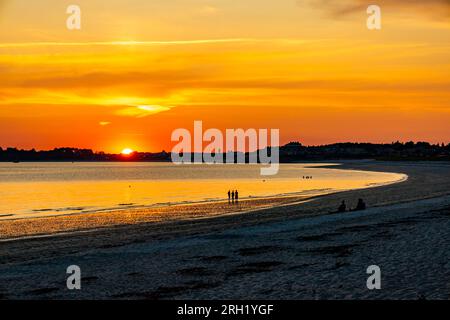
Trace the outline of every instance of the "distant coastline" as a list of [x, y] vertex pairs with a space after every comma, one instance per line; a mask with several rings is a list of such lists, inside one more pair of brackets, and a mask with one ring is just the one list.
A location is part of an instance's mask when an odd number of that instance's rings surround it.
[[[426, 142], [408, 142], [404, 143], [398, 142], [387, 144], [359, 143], [338, 143], [326, 145], [314, 146], [305, 146], [298, 142], [291, 142], [279, 148], [281, 163], [288, 163], [309, 160], [318, 161], [322, 160], [371, 159], [389, 161], [437, 161], [441, 160], [450, 161], [450, 144], [433, 144]], [[101, 152], [95, 152], [90, 149], [84, 149], [67, 147], [50, 150], [42, 150], [38, 151], [34, 149], [26, 150], [10, 147], [4, 149], [0, 147], [0, 162], [79, 162], [83, 161], [87, 162], [91, 161], [102, 162], [133, 162], [137, 161], [148, 162], [158, 162], [171, 161], [171, 153], [166, 151], [156, 152], [134, 152], [129, 155], [117, 154]], [[246, 159], [252, 153], [246, 152]], [[237, 158], [237, 152], [235, 152], [235, 158]], [[192, 159], [195, 154], [191, 154]]]

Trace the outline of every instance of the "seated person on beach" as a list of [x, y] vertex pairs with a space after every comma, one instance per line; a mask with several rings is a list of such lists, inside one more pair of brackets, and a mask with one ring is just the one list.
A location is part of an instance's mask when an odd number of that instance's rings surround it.
[[355, 209], [356, 210], [364, 210], [366, 209], [366, 205], [364, 201], [362, 200], [364, 199], [359, 198], [358, 201], [357, 205]]
[[346, 210], [346, 205], [344, 199], [341, 204], [338, 208], [338, 212], [345, 212]]

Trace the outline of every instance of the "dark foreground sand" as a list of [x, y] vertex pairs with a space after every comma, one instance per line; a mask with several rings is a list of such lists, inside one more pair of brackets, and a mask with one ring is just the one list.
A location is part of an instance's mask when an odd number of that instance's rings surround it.
[[[175, 299], [180, 298], [201, 299], [205, 298], [224, 299], [349, 299], [353, 298], [434, 299], [450, 299], [450, 163], [388, 163], [367, 161], [345, 163], [344, 168], [404, 173], [410, 177], [407, 181], [387, 186], [345, 192], [319, 197], [305, 203], [297, 203], [302, 199], [290, 199], [284, 205], [236, 215], [217, 216], [204, 219], [131, 224], [105, 229], [42, 238], [0, 242], [0, 298], [41, 299], [67, 298], [76, 299], [108, 298], [129, 299]], [[70, 291], [66, 289], [66, 267], [72, 264], [80, 265], [82, 272], [82, 291]], [[382, 274], [382, 289], [374, 291], [366, 289], [366, 268], [373, 264], [380, 266]], [[353, 205], [359, 197], [365, 198], [369, 210], [340, 214], [331, 214], [343, 198]]]

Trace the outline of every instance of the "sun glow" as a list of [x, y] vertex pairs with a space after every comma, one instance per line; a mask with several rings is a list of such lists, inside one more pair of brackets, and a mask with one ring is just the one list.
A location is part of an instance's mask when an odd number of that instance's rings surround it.
[[126, 148], [122, 150], [121, 153], [123, 155], [129, 155], [133, 153], [135, 151], [129, 148]]

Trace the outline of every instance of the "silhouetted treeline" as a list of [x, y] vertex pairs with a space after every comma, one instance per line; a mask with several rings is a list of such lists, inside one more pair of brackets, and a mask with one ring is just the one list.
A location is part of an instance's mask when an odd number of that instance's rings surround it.
[[287, 162], [301, 160], [359, 159], [396, 160], [450, 160], [450, 144], [431, 144], [427, 142], [408, 142], [404, 143], [398, 142], [387, 144], [357, 143], [339, 143], [327, 145], [315, 146], [304, 146], [298, 142], [290, 142], [280, 148], [280, 162]]
[[56, 148], [52, 150], [45, 151], [27, 150], [21, 150], [14, 148], [10, 148], [4, 149], [0, 148], [0, 161], [16, 162], [25, 161], [163, 161], [170, 160], [170, 154], [165, 152], [157, 153], [147, 153], [135, 152], [127, 156], [120, 154], [110, 154], [102, 152], [96, 153], [89, 149], [67, 148]]
[[[298, 142], [290, 142], [280, 148], [280, 162], [290, 162], [308, 160], [369, 159], [367, 158], [382, 160], [450, 160], [450, 144], [431, 144], [427, 142], [409, 142], [405, 143], [397, 142], [389, 144], [355, 143], [339, 143], [327, 145], [315, 146], [304, 146]], [[10, 148], [4, 149], [0, 148], [0, 161], [6, 162], [37, 161], [171, 161], [171, 154], [164, 151], [159, 153], [135, 152], [127, 156], [120, 154], [110, 154], [102, 152], [94, 152], [89, 149], [67, 148], [58, 148], [46, 151], [26, 150], [21, 150], [14, 148]], [[248, 160], [250, 154], [246, 153], [245, 158]], [[274, 151], [269, 149], [269, 154]]]

